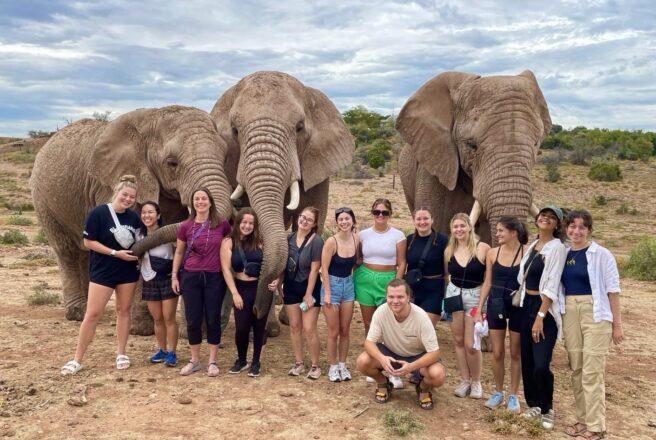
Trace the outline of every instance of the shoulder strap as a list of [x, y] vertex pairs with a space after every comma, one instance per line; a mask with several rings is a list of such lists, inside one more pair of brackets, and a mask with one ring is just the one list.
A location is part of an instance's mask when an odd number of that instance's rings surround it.
[[121, 225], [118, 219], [115, 211], [111, 203], [108, 203], [107, 205], [111, 216], [113, 220], [116, 227], [119, 228]]
[[495, 263], [498, 262], [499, 255], [501, 246], [500, 245], [497, 249], [497, 253], [495, 261]]
[[314, 234], [314, 232], [311, 232], [311, 233], [307, 235], [302, 243], [301, 247], [298, 250], [296, 257], [296, 263], [294, 272], [294, 276], [298, 272], [300, 263], [300, 257], [302, 252], [309, 240]]
[[435, 235], [435, 231], [432, 231], [427, 242], [424, 247], [419, 261], [418, 264], [419, 269], [422, 269], [425, 263], [425, 260], [429, 251], [431, 246], [432, 246]]
[[[246, 257], [245, 253], [242, 247], [240, 245], [237, 250], [239, 254], [243, 266], [243, 270], [245, 270], [247, 263], [248, 263]], [[234, 248], [234, 245], [233, 246]]]

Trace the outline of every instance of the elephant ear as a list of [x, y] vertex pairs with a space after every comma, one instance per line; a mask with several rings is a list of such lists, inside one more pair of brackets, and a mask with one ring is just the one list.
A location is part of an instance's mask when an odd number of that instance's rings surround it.
[[227, 148], [225, 163], [225, 170], [230, 182], [235, 182], [239, 160], [241, 152], [237, 141], [232, 133], [232, 127], [230, 119], [230, 112], [238, 93], [238, 87], [241, 82], [226, 90], [217, 101], [210, 113], [210, 117], [216, 126], [217, 131], [220, 137], [226, 142]]
[[311, 135], [300, 159], [301, 174], [304, 190], [307, 191], [330, 176], [351, 163], [355, 147], [354, 140], [337, 109], [327, 96], [317, 89], [305, 87], [306, 97], [306, 127]]
[[157, 109], [139, 109], [121, 116], [107, 125], [92, 148], [90, 172], [103, 186], [113, 188], [123, 175], [132, 175], [136, 176], [137, 192], [137, 203], [142, 203], [149, 200], [158, 201], [159, 197], [159, 184], [157, 178], [148, 167], [147, 154], [148, 145], [146, 139], [151, 138], [150, 133], [145, 132], [146, 128], [152, 121], [153, 112]]
[[549, 135], [552, 126], [552, 122], [550, 116], [546, 101], [539, 86], [536, 78], [531, 70], [524, 70], [519, 76], [526, 78], [531, 82], [538, 111], [543, 124], [543, 128], [542, 139]]
[[478, 78], [477, 75], [458, 72], [445, 72], [428, 81], [410, 97], [399, 113], [396, 123], [396, 127], [405, 141], [412, 146], [414, 156], [420, 160], [422, 165], [446, 187], [450, 190], [454, 189], [457, 181], [459, 166], [459, 160], [457, 148], [452, 139], [452, 130], [454, 118], [454, 92], [466, 80]]

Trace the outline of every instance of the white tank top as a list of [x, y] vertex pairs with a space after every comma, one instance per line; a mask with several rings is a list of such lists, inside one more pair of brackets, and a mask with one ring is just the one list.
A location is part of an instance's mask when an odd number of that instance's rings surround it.
[[[168, 259], [173, 259], [174, 251], [172, 243], [164, 243], [146, 252], [141, 259], [140, 270], [144, 281], [149, 281], [155, 278], [157, 273], [151, 268], [149, 256], [152, 255], [156, 257]], [[144, 238], [139, 230], [137, 237], [137, 241]]]
[[360, 232], [359, 235], [362, 245], [363, 259], [364, 263], [382, 265], [387, 265], [391, 266], [396, 265], [396, 244], [406, 239], [405, 235], [398, 229], [391, 227], [388, 231], [381, 233], [374, 230], [372, 226]]

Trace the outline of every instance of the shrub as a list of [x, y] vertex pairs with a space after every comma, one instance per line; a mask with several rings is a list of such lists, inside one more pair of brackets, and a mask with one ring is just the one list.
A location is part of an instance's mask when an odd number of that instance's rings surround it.
[[656, 281], [656, 238], [649, 237], [640, 241], [636, 247], [630, 252], [629, 260], [625, 265], [623, 269], [625, 274], [635, 279], [649, 281]]
[[561, 175], [559, 171], [558, 164], [557, 162], [549, 162], [546, 166], [547, 173], [546, 180], [549, 182], [554, 183], [559, 181], [561, 177]]
[[638, 213], [637, 209], [632, 207], [631, 207], [625, 203], [623, 203], [616, 209], [615, 213], [623, 215], [626, 214], [633, 215], [637, 215]]
[[28, 304], [32, 306], [49, 305], [56, 305], [60, 304], [60, 298], [58, 294], [47, 292], [49, 285], [41, 280], [37, 285], [33, 287], [33, 293], [27, 296], [26, 300]]
[[610, 161], [595, 161], [590, 167], [589, 171], [588, 176], [591, 180], [611, 182], [618, 181], [622, 179], [621, 171], [618, 163]]
[[4, 159], [15, 164], [20, 164], [33, 163], [37, 154], [35, 153], [20, 151], [14, 151], [12, 152], [8, 152], [3, 155], [3, 159]]
[[1, 235], [0, 236], [0, 244], [11, 245], [18, 245], [20, 246], [28, 244], [28, 240], [27, 236], [23, 233], [17, 230], [10, 230]]
[[29, 226], [33, 225], [33, 223], [31, 219], [24, 217], [21, 215], [13, 215], [7, 220], [7, 224], [17, 226]]
[[608, 202], [610, 200], [603, 195], [596, 195], [593, 200], [593, 204], [596, 206], [606, 206]]
[[34, 244], [38, 244], [47, 245], [48, 243], [47, 237], [45, 235], [42, 229], [41, 228], [34, 238], [33, 241]]
[[28, 202], [10, 202], [3, 199], [2, 203], [5, 208], [11, 210], [21, 212], [34, 211], [34, 207], [32, 203]]
[[383, 418], [384, 424], [387, 430], [391, 435], [395, 435], [403, 437], [423, 429], [423, 426], [419, 423], [411, 412], [406, 410], [390, 410], [385, 413]]

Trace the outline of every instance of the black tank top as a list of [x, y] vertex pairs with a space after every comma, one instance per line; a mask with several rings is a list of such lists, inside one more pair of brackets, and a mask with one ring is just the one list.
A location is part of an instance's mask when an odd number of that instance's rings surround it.
[[[448, 242], [448, 236], [438, 232], [434, 237], [434, 244], [430, 246], [426, 256], [422, 270], [423, 276], [442, 276], [444, 271], [444, 251]], [[418, 268], [421, 257], [425, 246], [432, 236], [430, 235], [423, 237], [417, 234], [409, 234], [406, 240], [407, 244], [406, 259], [408, 271]]]
[[449, 261], [448, 268], [451, 283], [460, 288], [467, 289], [475, 288], [483, 284], [486, 266], [478, 260], [477, 256], [475, 254], [470, 260], [465, 267], [461, 266], [453, 255]]
[[[232, 267], [235, 273], [240, 273], [244, 271], [243, 263], [238, 250], [234, 246], [234, 242], [232, 251], [231, 262]], [[254, 262], [257, 263], [262, 263], [263, 257], [263, 253], [261, 249], [251, 250], [253, 251], [244, 250], [245, 257], [248, 263]]]
[[[337, 239], [334, 238], [336, 247], [335, 254], [332, 256], [328, 271], [329, 275], [341, 278], [345, 278], [351, 275], [353, 267], [354, 267], [357, 259], [356, 254], [350, 257], [343, 257], [339, 256]], [[354, 245], [355, 243], [355, 237], [353, 236]]]
[[531, 253], [527, 261], [528, 270], [525, 275], [525, 288], [529, 290], [536, 291], [540, 290], [539, 286], [541, 277], [544, 270], [544, 261], [541, 255], [534, 248]]
[[[510, 267], [501, 265], [498, 261], [500, 247], [498, 248], [496, 258], [492, 268], [492, 286], [490, 296], [500, 297], [501, 296], [508, 296], [515, 290], [519, 289], [519, 284], [517, 280], [517, 277], [519, 273], [519, 264], [515, 265], [516, 262], [521, 250], [521, 254], [523, 257], [523, 246], [520, 247], [514, 257]], [[521, 256], [519, 260], [520, 262], [522, 257]]]

